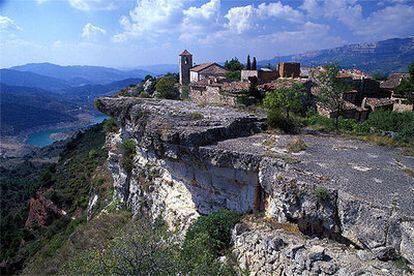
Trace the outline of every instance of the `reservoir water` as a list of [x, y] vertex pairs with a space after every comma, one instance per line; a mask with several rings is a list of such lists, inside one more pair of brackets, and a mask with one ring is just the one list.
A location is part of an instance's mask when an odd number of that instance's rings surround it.
[[[32, 145], [38, 147], [43, 147], [52, 144], [54, 141], [51, 137], [52, 134], [63, 132], [75, 131], [81, 128], [82, 127], [74, 127], [70, 128], [61, 128], [51, 129], [43, 131], [34, 132], [28, 135], [27, 144]], [[97, 124], [102, 122], [103, 121], [108, 118], [106, 115], [100, 115], [93, 117], [91, 120], [91, 125]]]

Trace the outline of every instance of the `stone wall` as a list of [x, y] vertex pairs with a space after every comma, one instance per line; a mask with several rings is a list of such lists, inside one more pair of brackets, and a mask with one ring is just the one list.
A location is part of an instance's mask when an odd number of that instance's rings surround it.
[[278, 64], [278, 72], [280, 77], [291, 78], [296, 78], [300, 76], [300, 63], [283, 63], [283, 62]]
[[205, 90], [203, 89], [199, 89], [190, 86], [189, 97], [192, 101], [196, 103], [201, 105], [205, 105], [209, 104], [223, 106], [236, 106], [236, 98], [235, 96], [227, 95], [223, 93], [221, 93], [220, 88], [219, 86], [206, 86]]

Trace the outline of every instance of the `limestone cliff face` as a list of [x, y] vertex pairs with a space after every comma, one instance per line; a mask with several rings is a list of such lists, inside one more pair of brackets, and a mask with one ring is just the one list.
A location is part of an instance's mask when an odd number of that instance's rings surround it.
[[[258, 117], [232, 109], [217, 107], [201, 107], [189, 102], [127, 98], [100, 98], [97, 103], [101, 111], [115, 118], [121, 128], [119, 132], [108, 135], [106, 144], [109, 149], [108, 165], [114, 179], [116, 202], [121, 206], [127, 206], [135, 215], [145, 211], [153, 218], [162, 217], [173, 227], [183, 230], [198, 216], [223, 208], [245, 213], [262, 212], [281, 223], [294, 222], [303, 233], [329, 238], [364, 249], [394, 251], [414, 263], [414, 228], [412, 179], [397, 166], [412, 166], [412, 160], [400, 158], [399, 165], [391, 164], [394, 152], [378, 153], [379, 149], [360, 142], [339, 140], [324, 137], [302, 136], [309, 148], [299, 153], [290, 153], [287, 146], [293, 137], [286, 135], [281, 136], [262, 133], [265, 129], [264, 118]], [[134, 140], [136, 145], [132, 170], [128, 173], [122, 165], [123, 154], [122, 140]], [[394, 183], [377, 181], [376, 191], [369, 186], [373, 179], [368, 173], [375, 173], [375, 177], [382, 177]], [[385, 184], [384, 189], [392, 185], [396, 186], [394, 193], [377, 193]], [[381, 175], [380, 170], [398, 168], [387, 175]], [[375, 162], [369, 159], [371, 155], [380, 158]], [[344, 163], [348, 164], [340, 171], [336, 170]], [[238, 258], [245, 258], [241, 250]], [[357, 162], [365, 162], [363, 166]], [[395, 197], [398, 192], [401, 196]]]

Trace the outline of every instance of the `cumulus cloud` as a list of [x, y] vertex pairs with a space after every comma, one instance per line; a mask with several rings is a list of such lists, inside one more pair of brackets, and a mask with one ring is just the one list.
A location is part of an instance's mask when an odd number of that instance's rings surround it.
[[227, 27], [231, 30], [235, 31], [239, 34], [255, 28], [258, 26], [266, 24], [262, 20], [274, 19], [275, 18], [287, 21], [298, 22], [303, 21], [304, 17], [302, 13], [288, 5], [283, 5], [280, 1], [267, 4], [263, 3], [259, 4], [257, 8], [253, 5], [251, 5], [236, 7], [231, 8], [225, 16], [228, 20]]
[[380, 39], [409, 35], [414, 35], [414, 6], [410, 5], [402, 5], [398, 4], [398, 5], [386, 7], [371, 14], [364, 20], [360, 26], [354, 28], [354, 32], [359, 35], [363, 36], [374, 37]]
[[307, 12], [307, 15], [313, 18], [322, 18], [335, 19], [344, 24], [353, 33], [360, 36], [364, 36], [366, 40], [375, 39], [380, 39], [414, 34], [414, 31], [410, 31], [414, 25], [414, 6], [406, 4], [406, 0], [388, 0], [381, 3], [381, 5], [388, 5], [377, 10], [364, 17], [362, 6], [355, 0], [334, 1], [326, 0], [322, 1], [314, 0], [304, 0], [301, 9]]
[[246, 5], [248, 6], [235, 7], [231, 8], [225, 16], [228, 20], [228, 22], [227, 27], [231, 30], [233, 30], [240, 34], [253, 28], [254, 26], [255, 9], [253, 5]]
[[87, 23], [83, 28], [82, 33], [82, 37], [88, 39], [94, 39], [98, 38], [98, 37], [106, 34], [106, 30], [90, 23]]
[[158, 34], [171, 30], [178, 26], [181, 21], [183, 12], [182, 10], [185, 0], [137, 0], [137, 3], [134, 9], [129, 12], [129, 16], [124, 16], [120, 19], [120, 23], [124, 31], [112, 37], [115, 42], [122, 42], [127, 40], [130, 38], [139, 37], [145, 34], [148, 38]]
[[[70, 5], [75, 8], [83, 11], [98, 10], [113, 10], [117, 8], [117, 1], [113, 0], [69, 0]], [[39, 1], [43, 2], [47, 0], [37, 0], [39, 3]]]
[[23, 30], [10, 18], [5, 16], [1, 16], [0, 14], [0, 30], [3, 31], [19, 31]]
[[204, 4], [199, 7], [191, 7], [183, 11], [183, 15], [184, 15], [181, 26], [181, 34], [179, 39], [185, 41], [191, 41], [201, 36], [205, 36], [210, 32], [214, 32], [220, 29], [221, 26], [219, 22], [220, 20], [220, 7], [221, 5], [220, 0], [212, 0]]
[[280, 2], [275, 2], [273, 3], [268, 3], [270, 4], [262, 3], [260, 4], [257, 9], [257, 13], [259, 18], [271, 18], [271, 17], [284, 19], [290, 21], [302, 21], [303, 19], [303, 15], [300, 11], [296, 10], [290, 6], [288, 5], [284, 5]]

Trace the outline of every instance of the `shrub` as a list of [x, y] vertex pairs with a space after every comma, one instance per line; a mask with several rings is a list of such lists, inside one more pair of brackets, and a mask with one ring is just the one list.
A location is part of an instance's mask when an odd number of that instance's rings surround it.
[[306, 143], [300, 138], [294, 138], [288, 145], [288, 151], [296, 153], [305, 150], [307, 147]]
[[130, 173], [132, 171], [133, 167], [133, 157], [136, 151], [136, 145], [134, 141], [135, 140], [129, 139], [128, 140], [124, 140], [121, 145], [122, 152], [122, 156], [121, 165], [127, 173]]
[[329, 193], [327, 189], [327, 188], [320, 186], [318, 186], [315, 190], [315, 195], [318, 200], [321, 201], [327, 200], [329, 197]]
[[366, 133], [371, 131], [371, 129], [375, 131], [391, 131], [397, 133], [396, 139], [403, 142], [408, 142], [413, 139], [414, 133], [414, 112], [405, 112], [399, 113], [390, 111], [378, 110], [371, 113], [366, 121], [360, 125], [355, 128], [357, 132], [362, 132]]
[[103, 125], [103, 127], [104, 131], [108, 133], [113, 132], [118, 132], [118, 127], [114, 118], [111, 117], [111, 118], [104, 120]]
[[200, 216], [196, 222], [190, 226], [186, 234], [182, 249], [181, 256], [183, 271], [191, 274], [197, 275], [201, 273], [204, 275], [225, 275], [234, 274], [230, 268], [223, 265], [216, 260], [220, 253], [229, 247], [231, 238], [231, 231], [236, 223], [240, 220], [241, 216], [240, 214], [226, 210], [220, 210], [220, 211], [212, 213], [206, 216]]
[[139, 94], [140, 99], [141, 98], [151, 98], [151, 97], [147, 92], [143, 91]]
[[167, 75], [157, 80], [156, 87], [157, 97], [159, 98], [172, 99], [178, 99], [179, 95], [178, 87], [176, 86], [177, 82], [176, 78], [172, 75]]
[[227, 79], [231, 81], [240, 81], [241, 77], [241, 72], [239, 71], [229, 71], [231, 72], [227, 72], [225, 76], [226, 78]]
[[267, 114], [267, 119], [268, 125], [272, 128], [277, 128], [282, 130], [282, 132], [295, 134], [300, 132], [300, 123], [296, 119], [292, 117], [288, 118], [283, 115], [279, 110], [269, 110]]

